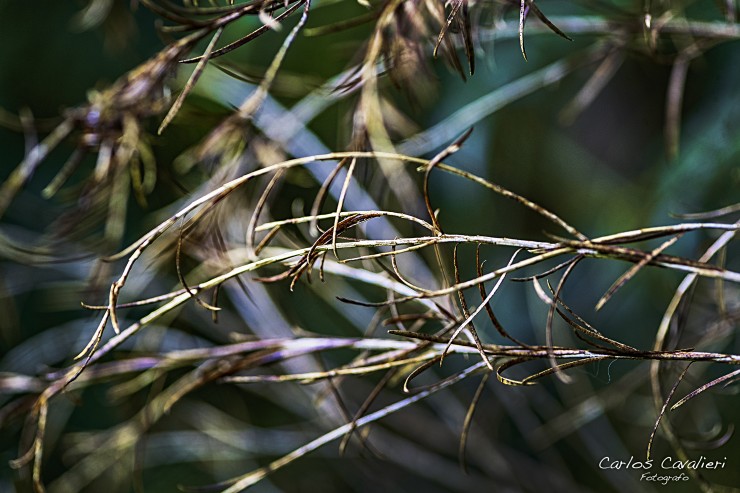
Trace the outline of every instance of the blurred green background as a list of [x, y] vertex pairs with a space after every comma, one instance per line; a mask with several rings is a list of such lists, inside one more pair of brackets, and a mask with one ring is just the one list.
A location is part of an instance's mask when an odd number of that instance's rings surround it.
[[[667, 41], [660, 57], [643, 54], [638, 34], [614, 76], [572, 123], [563, 123], [563, 113], [599, 64], [589, 63], [552, 84], [533, 84], [530, 96], [497, 102], [502, 108], [478, 122], [470, 139], [449, 161], [548, 207], [591, 237], [676, 221], [669, 214], [710, 210], [738, 202], [740, 186], [740, 44], [732, 40], [708, 49], [691, 63], [685, 85], [679, 155], [668, 160], [664, 143], [666, 96], [674, 53], [683, 41]], [[655, 418], [645, 364], [619, 362], [575, 370], [576, 383], [568, 386], [549, 378], [535, 388], [508, 388], [491, 378], [478, 408], [469, 447], [471, 474], [463, 474], [457, 464], [457, 438], [476, 383], [467, 381], [376, 425], [369, 436], [377, 439], [379, 457], [356, 446], [340, 458], [333, 444], [292, 464], [255, 487], [256, 491], [585, 491], [699, 491], [694, 483], [662, 487], [639, 482], [639, 473], [598, 469], [601, 457], [642, 458]], [[207, 484], [248, 471], [311, 440], [326, 424], [298, 385], [247, 391], [226, 384], [201, 389], [137, 445], [137, 459], [127, 458], [82, 486], [89, 492], [174, 491], [175, 485]], [[140, 5], [132, 14], [127, 1], [115, 1], [105, 24], [80, 29], [81, 2], [35, 2], [0, 2], [0, 106], [13, 115], [27, 108], [40, 123], [84, 102], [88, 89], [105, 87], [158, 51], [163, 46], [154, 29], [156, 17]], [[92, 262], [25, 264], [4, 254], [0, 267], [0, 370], [30, 375], [68, 363], [96, 324], [96, 316], [79, 308], [79, 301], [100, 303], [100, 292], [90, 291], [87, 281]], [[432, 80], [419, 77], [418, 104], [390, 85], [383, 89], [418, 129], [432, 128], [460, 109], [479, 112], [497, 89], [568, 57], [578, 57], [611, 34], [572, 34], [572, 43], [549, 32], [525, 34], [528, 62], [522, 59], [516, 36], [516, 8], [507, 13], [505, 34], [496, 39], [486, 15], [500, 5], [480, 1], [476, 74], [464, 82], [440, 60], [431, 62]], [[575, 270], [564, 295], [572, 308], [608, 336], [640, 348], [650, 348], [665, 308], [682, 278], [677, 272], [646, 268], [598, 314], [593, 305], [628, 265], [587, 259]], [[182, 188], [192, 192], [208, 170], [179, 175], [172, 161], [196, 143], [254, 87], [210, 68], [171, 127], [153, 145], [159, 168], [157, 189], [146, 208], [131, 201], [124, 240], [125, 245], [153, 227], [156, 212], [178, 198]], [[99, 385], [73, 398], [62, 397], [51, 416], [44, 477], [52, 491], [72, 491], [56, 478], [82, 471], [70, 468], [93, 442], [90, 433], [107, 429], [131, 417], [148, 397], [146, 390], [112, 403], [112, 383]], [[553, 229], [536, 215], [465, 181], [441, 173], [432, 175], [432, 198], [447, 232], [540, 239]], [[370, 29], [365, 26], [326, 36], [300, 36], [288, 54], [270, 102], [292, 107], [312, 88], [348, 67]], [[285, 324], [328, 335], [357, 335], [371, 321], [373, 310], [337, 308], [332, 297], [360, 287], [336, 281], [323, 296], [300, 286], [292, 296], [284, 285], [267, 287]], [[43, 229], [62, 213], [65, 197], [43, 200], [39, 193], [74, 147], [66, 141], [42, 166], [2, 219], [1, 235], [38, 244]], [[229, 332], [252, 323], [235, 307], [218, 327], [205, 315], [182, 317], [140, 344], [145, 351], [226, 342]], [[506, 327], [525, 341], [544, 343], [545, 310], [529, 285], [508, 282], [493, 304]], [[721, 435], [739, 421], [736, 391], [731, 388], [705, 397], [675, 419], [697, 443], [706, 435]], [[327, 150], [343, 150], [347, 145], [352, 98], [328, 107], [307, 128]], [[3, 423], [0, 445], [0, 491], [29, 491], [28, 472], [15, 473], [6, 464], [18, 455], [22, 418]], [[694, 307], [683, 314], [688, 347], [700, 337], [702, 329], [722, 318], [715, 303], [715, 283], [700, 281], [693, 295]], [[268, 34], [224, 58], [229, 65], [261, 74], [278, 48], [286, 32]], [[610, 5], [637, 19], [643, 6], [637, 2], [579, 3], [554, 1], [541, 5], [549, 16], [608, 15]], [[733, 435], [723, 447], [694, 454], [727, 459], [727, 469], [706, 472], [709, 480], [740, 487], [740, 441]], [[0, 127], [0, 178], [5, 178], [24, 156], [23, 132]], [[308, 28], [363, 14], [365, 8], [353, 2], [316, 2]], [[686, 236], [669, 252], [697, 259], [714, 237], [697, 232]], [[719, 21], [723, 18], [715, 2], [699, 1], [686, 4], [687, 17]], [[368, 377], [343, 388], [349, 401], [358, 406], [378, 379]], [[713, 350], [739, 354], [732, 315], [724, 319], [732, 328]], [[292, 194], [308, 194], [300, 184], [286, 187], [273, 210], [290, 211]], [[699, 364], [694, 388], [726, 370]], [[150, 284], [168, 290], [178, 283], [169, 268]], [[462, 248], [464, 274], [474, 275], [473, 248]], [[448, 142], [406, 148], [430, 157]], [[726, 253], [726, 268], [740, 270], [736, 245]], [[737, 288], [729, 286], [726, 301], [737, 317]], [[672, 453], [660, 436], [653, 451], [659, 459]], [[347, 362], [348, 354], [326, 356], [325, 366]], [[494, 328], [482, 325], [484, 341], [498, 341]], [[507, 260], [494, 251], [484, 253], [493, 263]], [[450, 140], [467, 129], [449, 126]], [[186, 67], [173, 84], [182, 86], [188, 71]], [[250, 20], [239, 27], [246, 30], [258, 24]], [[302, 395], [308, 402], [286, 404]], [[16, 397], [1, 395], [0, 405]], [[155, 133], [159, 119], [148, 122]], [[238, 28], [225, 34], [235, 39]]]

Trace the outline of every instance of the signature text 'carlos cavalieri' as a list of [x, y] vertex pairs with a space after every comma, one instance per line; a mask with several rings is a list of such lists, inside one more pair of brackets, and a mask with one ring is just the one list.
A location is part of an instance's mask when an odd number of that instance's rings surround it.
[[[694, 460], [688, 460], [682, 461], [674, 459], [669, 455], [661, 460], [659, 464], [662, 469], [667, 470], [700, 470], [723, 469], [726, 464], [726, 456], [721, 461], [717, 460], [709, 461], [706, 457], [702, 456]], [[652, 469], [654, 465], [654, 460], [650, 459], [643, 461], [636, 461], [632, 455], [627, 461], [612, 459], [608, 456], [600, 459], [599, 466], [600, 469], [614, 469], [618, 470], [629, 469]]]
[[[659, 461], [651, 459], [640, 461], [635, 460], [632, 455], [627, 461], [617, 459], [613, 459], [607, 456], [602, 458], [598, 465], [601, 470], [640, 470], [644, 471], [640, 478], [640, 481], [656, 482], [666, 486], [669, 482], [688, 481], [689, 477], [684, 471], [724, 469], [726, 465], [727, 458], [723, 456], [722, 460], [710, 460], [702, 455], [697, 459], [683, 461], [667, 456]], [[665, 475], [661, 475], [651, 470], [657, 465], [662, 469]]]

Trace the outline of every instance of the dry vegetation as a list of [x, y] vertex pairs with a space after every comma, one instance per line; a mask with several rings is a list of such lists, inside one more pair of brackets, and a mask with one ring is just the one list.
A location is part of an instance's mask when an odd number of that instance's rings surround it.
[[[404, 465], [410, 458], [385, 452], [392, 430], [368, 426], [427, 400], [448, 421], [446, 407], [429, 397], [438, 393], [465, 411], [455, 425], [460, 463], [473, 463], [471, 480], [519, 481], [489, 465], [500, 458], [481, 430], [473, 438], [479, 401], [490, 391], [489, 376], [508, 386], [572, 384], [574, 368], [626, 360], [649, 381], [653, 404], [643, 408], [654, 424], [653, 434], [640, 427], [648, 459], [654, 442], [667, 443], [676, 458], [694, 457], [684, 437], [697, 435], [690, 420], [672, 417], [739, 377], [735, 328], [739, 313], [736, 262], [737, 205], [679, 217], [670, 223], [597, 236], [533, 201], [466, 170], [466, 163], [451, 164], [479, 119], [584, 67], [592, 74], [563, 114], [574, 120], [598, 95], [628, 55], [636, 53], [671, 66], [665, 109], [665, 147], [669, 158], [678, 155], [682, 98], [689, 65], [713, 46], [740, 38], [733, 2], [721, 3], [712, 20], [694, 20], [670, 2], [647, 2], [638, 9], [594, 3], [593, 13], [547, 17], [545, 3], [397, 0], [363, 3], [364, 15], [326, 24], [311, 24], [313, 11], [331, 8], [334, 3], [315, 1], [176, 2], [140, 0], [157, 17], [166, 48], [104, 89], [91, 92], [88, 102], [66, 111], [45, 137], [35, 144], [39, 125], [28, 115], [3, 118], [24, 131], [31, 146], [0, 188], [0, 214], [5, 214], [55, 148], [71, 144], [74, 150], [43, 187], [43, 197], [73, 197], [63, 214], [33, 241], [2, 232], [0, 250], [7, 261], [30, 265], [69, 264], [88, 287], [84, 308], [96, 317], [75, 320], [89, 342], [38, 372], [8, 369], [0, 377], [0, 425], [11, 428], [25, 420], [20, 456], [12, 462], [21, 484], [30, 479], [35, 491], [77, 492], [103, 481], [128, 484], [130, 471], [147, 470], [152, 451], [137, 461], [148, 441], [169, 433], [184, 440], [191, 429], [236, 453], [249, 454], [243, 475], [221, 477], [215, 491], [239, 492], [328, 443], [339, 440], [342, 453], [350, 445]], [[522, 56], [529, 36], [547, 35], [557, 42], [587, 34], [597, 35], [593, 45], [500, 87], [485, 101], [427, 129], [415, 129], [390, 93], [402, 92], [410, 104], [420, 104], [438, 57], [463, 79], [475, 77], [476, 47], [485, 40], [518, 37]], [[636, 347], [595, 327], [563, 299], [573, 274], [584, 261], [624, 269], [594, 307], [616, 304], [635, 277], [652, 270], [668, 277], [675, 290], [658, 325], [638, 328], [652, 334], [652, 346]], [[282, 84], [281, 69], [287, 54], [307, 36], [326, 36], [352, 29], [364, 29], [366, 40], [348, 68], [302, 95], [290, 109], [276, 115], [268, 110]], [[188, 124], [187, 100], [210, 65], [252, 86], [244, 101], [171, 164], [158, 161], [152, 146], [173, 126]], [[456, 218], [439, 209], [432, 180], [457, 181], [516, 204], [546, 227], [539, 239], [510, 237], [505, 223], [495, 233], [482, 228], [473, 234], [457, 232]], [[283, 427], [284, 444], [260, 455], [237, 443], [239, 433], [256, 425], [244, 417], [214, 410], [200, 392], [208, 389], [247, 399], [257, 396], [312, 424], [302, 445]], [[50, 417], [98, 386], [111, 402], [135, 406], [121, 421], [100, 429], [68, 433], [60, 450], [58, 428], [49, 433]], [[200, 179], [197, 189], [146, 218], [151, 228], [123, 249], [132, 229], [130, 196], [143, 208], [155, 197], [163, 165]], [[339, 101], [350, 111], [341, 149], [310, 155], [296, 153], [295, 143], [315, 116]], [[539, 300], [544, 318], [536, 339], [525, 339], [493, 310], [495, 300], [520, 282]], [[283, 38], [268, 67], [258, 75], [243, 74], [219, 58], [276, 31]], [[586, 407], [562, 414], [537, 432], [545, 442], [590, 419]], [[598, 399], [601, 414], [612, 408], [634, 375], [630, 373], [579, 400]], [[44, 467], [50, 439], [65, 469], [47, 481]], [[195, 66], [177, 96], [171, 96], [169, 86], [180, 65]], [[308, 327], [291, 324], [303, 310], [323, 310], [326, 319]], [[218, 462], [220, 454], [191, 440], [196, 463]], [[443, 448], [450, 430], [420, 411], [419, 421], [435, 428]], [[732, 437], [732, 424], [703, 439], [720, 448]], [[706, 491], [722, 488], [693, 470], [692, 484]], [[690, 237], [699, 248], [690, 255], [668, 253]], [[111, 1], [91, 0], [86, 12], [105, 16]], [[700, 284], [702, 316], [690, 316]], [[466, 381], [476, 381], [476, 392], [452, 393]], [[573, 481], [548, 472], [555, 485]], [[578, 283], [599, 286], [599, 281], [581, 277]], [[171, 343], [181, 331], [195, 336]], [[119, 416], [102, 405], [99, 413]]]

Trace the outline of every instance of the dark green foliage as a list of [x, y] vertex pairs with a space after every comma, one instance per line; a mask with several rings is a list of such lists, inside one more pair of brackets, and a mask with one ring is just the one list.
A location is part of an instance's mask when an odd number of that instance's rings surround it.
[[[9, 49], [0, 55], [0, 143], [5, 151], [0, 174], [0, 446], [0, 490], [65, 492], [192, 491], [279, 491], [727, 491], [740, 486], [736, 398], [740, 267], [737, 254], [740, 121], [739, 25], [734, 1], [596, 2], [387, 0], [382, 2], [90, 0], [84, 5], [0, 5], [0, 33]], [[649, 463], [648, 473], [674, 478], [666, 487], [619, 461]], [[703, 461], [697, 467], [661, 468], [666, 459]]]

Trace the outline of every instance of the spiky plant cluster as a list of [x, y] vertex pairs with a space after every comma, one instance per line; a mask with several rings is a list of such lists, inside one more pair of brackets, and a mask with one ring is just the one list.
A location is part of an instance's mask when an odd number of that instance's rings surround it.
[[[15, 201], [60, 143], [75, 147], [42, 190], [45, 199], [56, 195], [70, 180], [83, 184], [62, 219], [87, 228], [80, 244], [61, 234], [29, 246], [0, 229], [0, 251], [9, 265], [53, 260], [70, 266], [79, 283], [94, 264], [96, 287], [82, 305], [95, 318], [76, 317], [67, 343], [59, 345], [51, 335], [26, 343], [59, 346], [32, 368], [22, 368], [24, 345], [8, 354], [0, 375], [0, 426], [12, 429], [24, 421], [20, 456], [12, 461], [22, 487], [62, 492], [92, 491], [105, 481], [128, 489], [130, 472], [152, 470], [182, 443], [174, 463], [192, 461], [207, 469], [217, 491], [237, 493], [334, 440], [340, 440], [340, 450], [373, 454], [452, 490], [508, 485], [511, 490], [538, 490], [555, 483], [558, 491], [575, 491], [582, 486], [565, 468], [545, 468], [540, 479], [521, 475], [536, 466], [496, 439], [495, 420], [474, 412], [489, 393], [496, 395], [525, 438], [542, 444], [557, 441], [619, 405], [619, 396], [642, 385], [652, 391], [652, 405], [641, 405], [650, 425], [640, 428], [648, 461], [658, 441], [679, 461], [695, 457], [691, 444], [721, 447], [732, 439], [732, 428], [706, 431], [704, 421], [681, 414], [686, 408], [707, 409], [707, 395], [738, 380], [740, 357], [731, 342], [740, 311], [736, 249], [738, 205], [679, 217], [672, 224], [599, 234], [584, 230], [558, 212], [453, 163], [471, 135], [471, 127], [503, 107], [587, 67], [591, 74], [561, 115], [571, 122], [593, 102], [629, 55], [670, 64], [665, 109], [666, 152], [672, 159], [678, 155], [682, 99], [689, 65], [713, 46], [740, 38], [733, 1], [722, 3], [717, 20], [693, 20], [689, 5], [649, 1], [635, 9], [609, 3], [590, 4], [591, 14], [546, 16], [547, 3], [418, 0], [360, 2], [363, 12], [347, 20], [310, 24], [337, 3], [313, 0], [204, 2], [139, 1], [156, 16], [167, 47], [104, 89], [90, 92], [87, 102], [63, 112], [61, 123], [29, 151], [0, 187], [0, 214], [12, 215]], [[501, 86], [430, 127], [418, 130], [406, 112], [427, 102], [440, 54], [462, 81], [475, 76], [476, 59], [492, 41], [516, 37], [524, 57], [526, 38], [544, 33], [568, 39], [595, 35], [592, 45]], [[675, 290], [658, 323], [644, 322], [652, 344], [632, 343], [633, 327], [602, 331], [566, 298], [570, 289], [610, 282], [593, 308], [619, 303], [622, 289], [645, 271], [662, 271]], [[302, 43], [349, 29], [365, 33], [344, 69], [285, 108], [277, 96], [287, 56]], [[494, 230], [475, 220], [476, 232], [463, 232], [431, 182], [438, 177], [513, 203], [529, 219], [546, 225], [539, 238], [519, 238], [500, 225]], [[188, 125], [188, 97], [212, 88], [230, 112], [173, 162], [157, 161], [155, 146], [169, 126]], [[145, 209], [164, 167], [198, 183], [194, 191], [147, 218], [147, 231], [127, 246], [121, 245], [131, 227], [129, 194]], [[635, 370], [598, 391], [581, 382], [584, 391], [570, 411], [533, 383], [575, 388], [580, 368], [627, 361]], [[114, 419], [99, 430], [64, 433], [61, 446], [56, 441], [78, 398], [89, 398], [97, 389], [126, 412], [96, 410]], [[334, 104], [344, 109], [347, 126], [338, 149], [328, 150], [310, 129], [313, 119]], [[258, 76], [244, 77], [220, 59], [241, 48], [274, 49], [270, 62]], [[540, 310], [541, 322], [512, 320], [493, 305], [523, 287]], [[302, 424], [294, 427], [262, 428], [251, 400], [267, 401]], [[692, 487], [718, 488], [703, 470], [688, 469]], [[450, 445], [469, 476], [446, 474]], [[110, 0], [90, 0], [87, 17], [112, 12]], [[193, 67], [176, 98], [169, 93], [181, 66]], [[540, 414], [513, 408], [529, 398], [550, 404]], [[489, 376], [508, 386], [526, 388], [527, 396], [489, 385]], [[407, 431], [416, 426], [434, 436], [410, 442]], [[579, 273], [587, 263], [623, 269], [611, 280], [609, 267]], [[47, 477], [48, 456], [63, 464], [62, 472]], [[237, 93], [219, 92], [217, 80], [239, 85]], [[22, 117], [20, 128], [35, 137], [35, 123]], [[418, 410], [406, 423], [395, 414], [407, 408]], [[220, 395], [229, 402], [223, 411], [208, 401]], [[472, 215], [484, 217], [483, 205], [468, 203]], [[473, 380], [480, 382], [474, 392], [457, 391]], [[282, 35], [277, 46], [261, 38]], [[77, 249], [74, 259], [54, 254]], [[532, 337], [516, 326], [533, 325]], [[361, 490], [355, 478], [345, 482]]]

